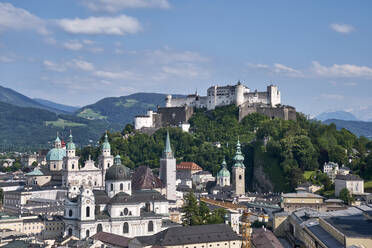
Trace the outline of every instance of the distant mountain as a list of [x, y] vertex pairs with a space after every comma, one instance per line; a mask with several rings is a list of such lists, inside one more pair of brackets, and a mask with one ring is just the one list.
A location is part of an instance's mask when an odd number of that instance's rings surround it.
[[[76, 113], [77, 116], [91, 120], [99, 119], [101, 120], [105, 120], [111, 123], [118, 123], [124, 125], [128, 123], [132, 123], [135, 116], [138, 115], [145, 114], [148, 109], [156, 110], [157, 106], [164, 106], [166, 94], [150, 93], [137, 93], [132, 95], [117, 97], [113, 97], [105, 98], [91, 105], [88, 105], [78, 110]], [[183, 95], [173, 95], [173, 97], [180, 97]]]
[[32, 99], [9, 88], [4, 87], [0, 86], [0, 102], [2, 102], [10, 104], [21, 107], [29, 107], [43, 109], [58, 113], [63, 113], [64, 111], [59, 110], [52, 107], [49, 107], [42, 104]]
[[329, 119], [322, 122], [325, 124], [329, 124], [333, 123], [336, 125], [337, 129], [341, 129], [344, 128], [359, 136], [364, 136], [368, 138], [372, 139], [372, 122], [356, 121], [349, 121], [334, 119]]
[[316, 119], [321, 120], [319, 121], [324, 121], [330, 119], [334, 119], [350, 121], [359, 121], [352, 113], [344, 111], [336, 111], [334, 112], [326, 112], [322, 113], [317, 116], [316, 115]]
[[65, 105], [53, 102], [48, 100], [37, 98], [33, 98], [33, 100], [44, 106], [48, 108], [56, 109], [58, 110], [67, 112], [72, 113], [76, 111], [81, 108], [82, 107], [80, 107]]
[[0, 102], [0, 151], [30, 151], [42, 148], [50, 148], [51, 144], [47, 142], [53, 142], [56, 136], [57, 130], [60, 134], [60, 138], [66, 140], [69, 134], [71, 128], [74, 138], [74, 142], [79, 146], [84, 145], [95, 144], [90, 141], [96, 142], [101, 137], [105, 130], [120, 131], [124, 126], [112, 124], [101, 120], [89, 120], [71, 115], [64, 115], [37, 108], [22, 107]]

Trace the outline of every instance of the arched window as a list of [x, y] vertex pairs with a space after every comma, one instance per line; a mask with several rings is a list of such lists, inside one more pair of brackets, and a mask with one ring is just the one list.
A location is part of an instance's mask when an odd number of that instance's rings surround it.
[[113, 184], [111, 182], [110, 189], [112, 192], [113, 190]]
[[72, 236], [72, 228], [69, 228], [68, 231], [68, 236]]
[[87, 239], [90, 235], [90, 233], [88, 229], [86, 231], [86, 237]]
[[90, 208], [88, 205], [86, 208], [86, 217], [90, 217]]
[[243, 179], [242, 178], [241, 174], [240, 176], [239, 174], [239, 180]]
[[123, 227], [123, 233], [126, 233], [124, 234], [129, 233], [129, 226], [127, 222], [124, 222]]
[[128, 215], [129, 211], [128, 208], [125, 208], [124, 210], [124, 214], [125, 216]]
[[110, 163], [109, 162], [107, 167], [110, 167]]
[[74, 164], [72, 164], [72, 169], [74, 169]]
[[148, 226], [148, 232], [153, 232], [154, 230], [154, 226], [153, 221], [149, 221]]
[[69, 213], [69, 217], [72, 217], [73, 213], [73, 212], [70, 208]]
[[123, 183], [121, 183], [120, 186], [120, 191], [124, 190], [123, 189]]
[[103, 230], [102, 224], [98, 224], [97, 227], [97, 233], [100, 232], [104, 231]]
[[130, 186], [131, 187], [129, 182], [128, 185], [128, 190], [130, 190]]

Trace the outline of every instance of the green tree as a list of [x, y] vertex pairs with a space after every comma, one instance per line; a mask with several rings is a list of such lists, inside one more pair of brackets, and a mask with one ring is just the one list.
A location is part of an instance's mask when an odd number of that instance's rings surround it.
[[339, 198], [344, 201], [345, 204], [350, 204], [353, 200], [353, 198], [351, 194], [347, 188], [343, 188], [340, 192], [339, 194]]
[[182, 209], [182, 211], [184, 214], [182, 220], [183, 224], [186, 225], [200, 225], [201, 223], [200, 217], [199, 214], [199, 209], [198, 205], [197, 200], [193, 192], [189, 192], [185, 197], [184, 201], [184, 205]]

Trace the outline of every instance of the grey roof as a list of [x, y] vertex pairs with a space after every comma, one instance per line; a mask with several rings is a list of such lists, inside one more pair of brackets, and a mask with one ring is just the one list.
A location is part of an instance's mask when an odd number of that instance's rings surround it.
[[241, 239], [228, 225], [222, 224], [214, 224], [210, 225], [188, 226], [170, 228], [156, 234], [149, 236], [142, 236], [135, 238], [144, 246], [171, 246], [188, 244], [199, 243], [215, 242], [240, 240]]
[[101, 241], [108, 244], [115, 245], [115, 247], [128, 247], [128, 242], [131, 239], [123, 236], [105, 232], [99, 232], [92, 236], [93, 239]]
[[112, 204], [135, 203], [138, 203], [150, 201], [167, 201], [165, 197], [161, 195], [158, 191], [152, 190], [133, 190], [131, 195], [121, 192], [117, 194], [112, 198], [110, 199], [109, 203]]
[[346, 236], [351, 237], [372, 237], [372, 222], [367, 220], [368, 219], [363, 216], [363, 214], [357, 214], [359, 215], [340, 216], [325, 218], [323, 219], [326, 221]]
[[25, 184], [25, 182], [17, 181], [19, 182], [0, 182], [0, 187], [5, 187], [20, 186], [24, 186]]
[[362, 179], [357, 175], [353, 174], [350, 174], [346, 175], [336, 175], [336, 179], [343, 180], [359, 181], [363, 181], [363, 179]]
[[305, 192], [301, 192], [299, 193], [287, 193], [282, 195], [283, 197], [290, 198], [325, 198], [321, 196], [316, 194]]
[[93, 191], [95, 198], [95, 204], [106, 204], [108, 203], [110, 199], [104, 190], [93, 190]]
[[337, 248], [343, 248], [344, 246], [336, 239], [330, 234], [326, 231], [318, 224], [310, 226], [308, 228], [310, 231], [312, 233], [322, 242], [328, 247]]

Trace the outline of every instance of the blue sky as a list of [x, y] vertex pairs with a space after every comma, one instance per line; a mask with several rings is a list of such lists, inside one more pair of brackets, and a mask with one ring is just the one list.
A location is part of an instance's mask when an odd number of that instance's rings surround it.
[[304, 113], [314, 115], [324, 111], [343, 110], [350, 111], [362, 120], [372, 119], [372, 1], [266, 1], [132, 0], [22, 0], [0, 1], [0, 84], [14, 89], [31, 97], [38, 97], [70, 105], [86, 105], [105, 97], [126, 95], [137, 92], [153, 92], [189, 94], [197, 89], [202, 96], [208, 87], [215, 84], [234, 84], [239, 80], [252, 89], [264, 90], [269, 83], [277, 84], [282, 93], [282, 103], [292, 105]]

